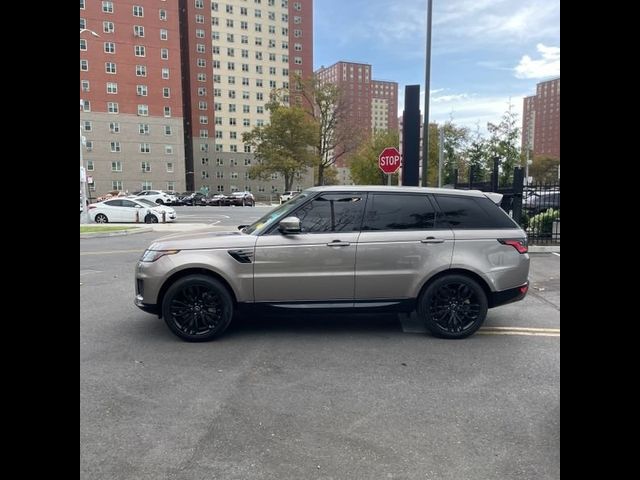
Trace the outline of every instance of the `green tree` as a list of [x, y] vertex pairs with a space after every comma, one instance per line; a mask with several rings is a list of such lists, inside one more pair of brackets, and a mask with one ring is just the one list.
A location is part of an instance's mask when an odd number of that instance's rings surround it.
[[325, 178], [325, 172], [335, 165], [336, 161], [347, 156], [356, 150], [364, 134], [355, 123], [347, 120], [348, 108], [341, 91], [337, 85], [330, 83], [322, 83], [316, 78], [304, 81], [297, 77], [295, 81], [301, 90], [302, 95], [312, 107], [307, 111], [317, 125], [317, 139], [315, 147], [318, 161], [315, 185], [323, 185], [327, 182]]
[[499, 185], [506, 185], [512, 177], [514, 168], [521, 165], [520, 145], [521, 131], [519, 126], [518, 115], [511, 110], [512, 105], [510, 104], [508, 109], [504, 114], [499, 124], [487, 123], [487, 128], [490, 136], [488, 140], [489, 163], [488, 168], [492, 168], [492, 158], [497, 156], [500, 160], [500, 172]]
[[456, 181], [454, 175], [457, 168], [462, 176], [467, 172], [467, 161], [464, 154], [469, 138], [469, 129], [466, 127], [457, 127], [451, 119], [443, 124], [444, 143], [443, 148], [443, 177], [442, 184], [452, 184]]
[[290, 107], [282, 105], [278, 100], [276, 95], [272, 95], [271, 100], [266, 106], [270, 112], [270, 123], [263, 126], [258, 126], [242, 135], [243, 142], [251, 146], [258, 163], [249, 169], [250, 178], [266, 179], [274, 173], [281, 174], [285, 181], [284, 191], [291, 190], [292, 184], [296, 174], [301, 174], [318, 163], [314, 148], [317, 143], [318, 128], [316, 124], [302, 108], [296, 106]]
[[558, 168], [560, 164], [560, 159], [546, 156], [535, 156], [529, 170], [529, 175], [533, 177], [535, 182], [540, 183], [550, 183], [558, 181]]
[[[387, 183], [387, 175], [382, 172], [378, 166], [378, 158], [380, 153], [387, 147], [399, 147], [399, 135], [397, 131], [376, 131], [372, 137], [361, 145], [359, 149], [351, 156], [350, 163], [351, 176], [354, 182], [359, 185], [383, 185]], [[395, 173], [392, 177], [392, 183], [397, 185], [399, 176]]]
[[470, 136], [469, 143], [464, 153], [465, 157], [467, 158], [469, 167], [475, 168], [474, 181], [486, 181], [490, 172], [488, 168], [489, 161], [488, 160], [488, 146], [487, 142], [481, 135], [479, 123], [476, 126], [476, 131]]

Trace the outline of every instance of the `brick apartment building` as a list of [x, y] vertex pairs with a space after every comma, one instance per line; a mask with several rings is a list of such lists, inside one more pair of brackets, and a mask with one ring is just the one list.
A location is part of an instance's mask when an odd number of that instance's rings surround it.
[[[295, 74], [307, 79], [313, 75], [313, 0], [229, 0], [222, 2], [207, 0], [139, 0], [91, 1], [80, 1], [81, 50], [80, 55], [81, 98], [85, 105], [81, 113], [81, 124], [87, 141], [83, 159], [94, 182], [90, 187], [91, 198], [113, 190], [161, 189], [178, 191], [198, 189], [206, 185], [212, 193], [249, 190], [262, 198], [283, 191], [283, 180], [275, 174], [269, 181], [249, 180], [248, 170], [254, 161], [252, 151], [242, 143], [242, 134], [268, 122], [269, 114], [264, 107], [272, 89], [289, 88]], [[310, 173], [293, 184], [298, 189], [312, 184]], [[292, 90], [289, 101], [302, 104], [302, 97]]]
[[523, 103], [522, 149], [525, 153], [528, 148], [533, 154], [531, 158], [538, 156], [547, 156], [560, 159], [560, 78], [538, 83], [536, 87], [536, 95], [525, 97]]

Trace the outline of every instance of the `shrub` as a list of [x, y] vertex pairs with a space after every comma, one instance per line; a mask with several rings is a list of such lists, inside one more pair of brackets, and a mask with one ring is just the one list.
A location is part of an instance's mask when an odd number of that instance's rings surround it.
[[551, 235], [552, 231], [553, 221], [560, 219], [560, 210], [558, 209], [556, 210], [551, 208], [534, 216], [530, 218], [528, 226], [530, 230], [539, 234], [547, 234]]

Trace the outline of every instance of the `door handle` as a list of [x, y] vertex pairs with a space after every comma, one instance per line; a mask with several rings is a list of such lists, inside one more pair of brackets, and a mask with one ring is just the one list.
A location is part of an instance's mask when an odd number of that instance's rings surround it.
[[428, 237], [425, 239], [421, 240], [420, 239], [421, 243], [432, 244], [444, 243], [444, 239], [437, 239], [434, 237]]
[[349, 246], [350, 244], [350, 242], [344, 242], [339, 240], [335, 240], [333, 241], [326, 244], [326, 245], [330, 247], [336, 247]]

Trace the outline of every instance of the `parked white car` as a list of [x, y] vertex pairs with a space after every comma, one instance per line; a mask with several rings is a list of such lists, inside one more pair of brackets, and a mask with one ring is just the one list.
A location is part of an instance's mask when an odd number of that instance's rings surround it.
[[281, 204], [289, 200], [300, 193], [300, 191], [285, 191], [280, 197], [280, 202]]
[[123, 198], [115, 198], [109, 200], [89, 205], [89, 215], [91, 220], [97, 223], [126, 223], [130, 222], [141, 223], [148, 223], [171, 222], [175, 221], [177, 217], [175, 210], [173, 208], [160, 205], [145, 199]]
[[136, 192], [130, 197], [137, 199], [141, 198], [149, 200], [158, 204], [173, 204], [177, 203], [177, 197], [173, 193], [156, 190], [146, 190], [144, 191]]

